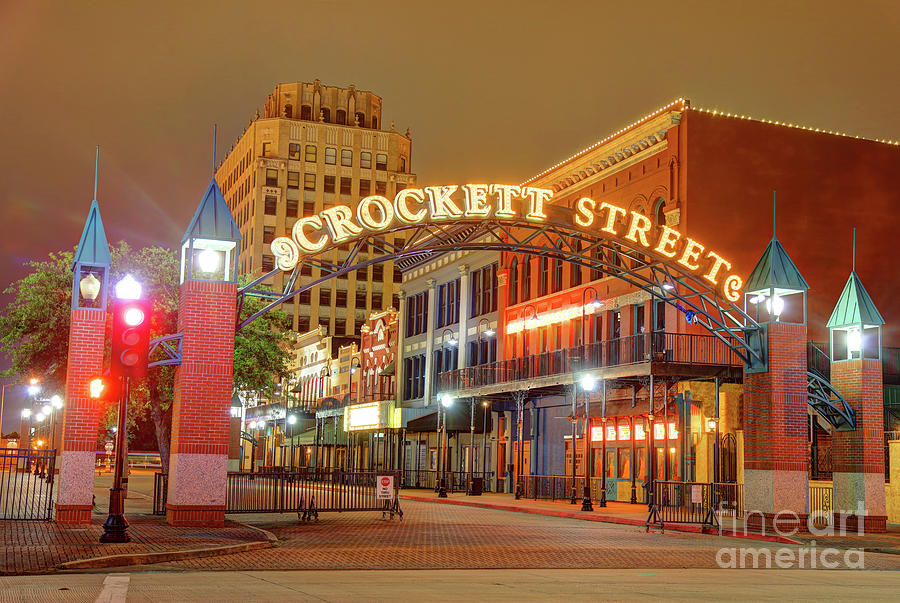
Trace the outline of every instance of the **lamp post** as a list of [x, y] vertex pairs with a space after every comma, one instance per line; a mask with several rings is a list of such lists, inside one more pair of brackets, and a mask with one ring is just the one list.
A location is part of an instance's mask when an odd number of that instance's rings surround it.
[[577, 384], [573, 384], [571, 389], [572, 393], [572, 416], [571, 457], [572, 455], [571, 466], [572, 484], [570, 500], [570, 504], [575, 505], [577, 501], [576, 468], [576, 453], [577, 431]]
[[470, 444], [467, 462], [467, 480], [468, 486], [467, 491], [467, 495], [472, 494], [472, 481], [474, 466], [474, 457], [475, 453], [474, 442], [475, 416], [475, 401], [474, 397], [470, 399]]
[[482, 480], [486, 479], [486, 474], [487, 444], [487, 418], [489, 410], [489, 402], [485, 400], [486, 401], [482, 401], [483, 413], [483, 435], [482, 458]]
[[297, 420], [297, 416], [294, 414], [289, 414], [286, 418], [286, 422], [290, 429], [290, 469], [292, 473], [294, 470], [294, 426]]
[[442, 435], [441, 440], [441, 450], [440, 483], [438, 497], [443, 498], [447, 497], [446, 485], [445, 480], [447, 448], [447, 410], [453, 405], [453, 400], [448, 394], [441, 394], [440, 399], [439, 413], [441, 408], [443, 408]]
[[592, 475], [592, 453], [591, 430], [590, 413], [589, 409], [590, 397], [589, 392], [593, 391], [596, 385], [596, 381], [592, 375], [585, 375], [582, 379], [582, 388], [585, 393], [584, 461], [585, 469], [585, 482], [583, 490], [582, 511], [593, 511], [591, 496], [590, 482]]

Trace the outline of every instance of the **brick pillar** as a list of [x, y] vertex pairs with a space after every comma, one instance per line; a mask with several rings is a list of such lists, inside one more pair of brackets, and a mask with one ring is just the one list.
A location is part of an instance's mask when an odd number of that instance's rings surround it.
[[220, 526], [224, 524], [225, 502], [236, 311], [236, 284], [223, 282], [187, 281], [181, 285], [178, 324], [183, 337], [181, 365], [176, 369], [167, 504], [167, 522], [177, 526]]
[[744, 443], [744, 505], [747, 525], [749, 529], [771, 531], [777, 513], [778, 529], [787, 534], [795, 528], [805, 529], [808, 512], [807, 376], [806, 355], [807, 326], [803, 325], [769, 323], [768, 328], [768, 372], [744, 374], [744, 400], [743, 409]]
[[833, 483], [833, 508], [835, 512], [835, 529], [841, 529], [841, 513], [847, 513], [845, 528], [853, 532], [858, 529], [859, 517], [856, 513], [861, 506], [865, 513], [863, 528], [868, 533], [886, 531], [886, 510], [884, 468], [883, 380], [881, 360], [872, 359], [836, 361], [831, 364], [831, 383], [856, 412], [856, 429], [849, 431], [833, 431], [832, 436]]
[[99, 414], [98, 403], [89, 397], [89, 381], [103, 372], [107, 311], [92, 309], [73, 309], [71, 315], [66, 382], [66, 400], [64, 411], [60, 457], [59, 490], [56, 506], [56, 523], [67, 525], [89, 524], [93, 505], [94, 468], [96, 456]]

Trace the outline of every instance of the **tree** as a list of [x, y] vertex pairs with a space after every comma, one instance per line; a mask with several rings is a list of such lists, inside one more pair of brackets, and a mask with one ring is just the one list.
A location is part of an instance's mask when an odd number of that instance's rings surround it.
[[[12, 363], [5, 376], [35, 375], [41, 378], [47, 388], [61, 390], [65, 383], [70, 315], [73, 252], [50, 253], [47, 260], [29, 262], [30, 273], [3, 291], [13, 298], [0, 315], [0, 348]], [[124, 241], [111, 249], [110, 284], [115, 283], [128, 272], [143, 284], [145, 295], [152, 299], [151, 338], [176, 333], [180, 266], [177, 253], [163, 247], [149, 247], [133, 251]], [[233, 387], [243, 391], [271, 389], [286, 374], [288, 317], [282, 312], [273, 310], [236, 334]], [[169, 442], [171, 426], [171, 407], [174, 391], [174, 367], [155, 367], [149, 371], [147, 378], [133, 385], [128, 425], [133, 428], [136, 418], [149, 415], [154, 426], [164, 473], [168, 470]], [[261, 308], [261, 301], [250, 298], [244, 304], [243, 318]], [[116, 415], [106, 412], [107, 421]]]

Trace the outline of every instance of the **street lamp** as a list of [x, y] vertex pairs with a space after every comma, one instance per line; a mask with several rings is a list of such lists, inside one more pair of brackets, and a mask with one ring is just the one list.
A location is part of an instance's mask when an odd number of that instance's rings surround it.
[[440, 483], [438, 497], [443, 498], [447, 498], [446, 484], [445, 479], [447, 459], [447, 410], [453, 405], [453, 398], [447, 394], [441, 394], [439, 398], [440, 402], [439, 413], [443, 408], [443, 415], [441, 441], [441, 455], [440, 478]]
[[[592, 455], [591, 426], [589, 405], [590, 403], [590, 392], [594, 390], [596, 386], [596, 379], [590, 375], [585, 375], [581, 381], [581, 386], [585, 393], [585, 418], [584, 451], [585, 481], [583, 492], [582, 511], [593, 511], [591, 496], [590, 481], [592, 477]], [[603, 437], [604, 447], [606, 438]], [[574, 442], [573, 444], [573, 456], [574, 454]]]
[[487, 444], [487, 419], [490, 403], [486, 400], [482, 401], [483, 413], [483, 428], [482, 473], [483, 484], [486, 478], [486, 474]]

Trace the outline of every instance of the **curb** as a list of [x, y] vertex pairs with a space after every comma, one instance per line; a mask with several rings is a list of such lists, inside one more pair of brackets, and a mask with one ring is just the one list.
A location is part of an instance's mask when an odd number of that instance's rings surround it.
[[[549, 509], [524, 507], [503, 504], [479, 502], [449, 498], [441, 500], [430, 497], [401, 494], [400, 498], [413, 501], [441, 504], [446, 504], [549, 516], [640, 527], [646, 527], [646, 523], [639, 519], [600, 515], [594, 515]], [[803, 545], [803, 542], [782, 536], [751, 533], [723, 529], [720, 534], [712, 529], [699, 526], [680, 524], [668, 524], [665, 529], [671, 531], [715, 535], [786, 544]]]
[[141, 565], [225, 555], [273, 547], [276, 544], [268, 541], [258, 541], [256, 542], [186, 550], [149, 553], [125, 554], [104, 556], [68, 562], [57, 565], [56, 569], [61, 570], [84, 569], [93, 569], [122, 566]]

